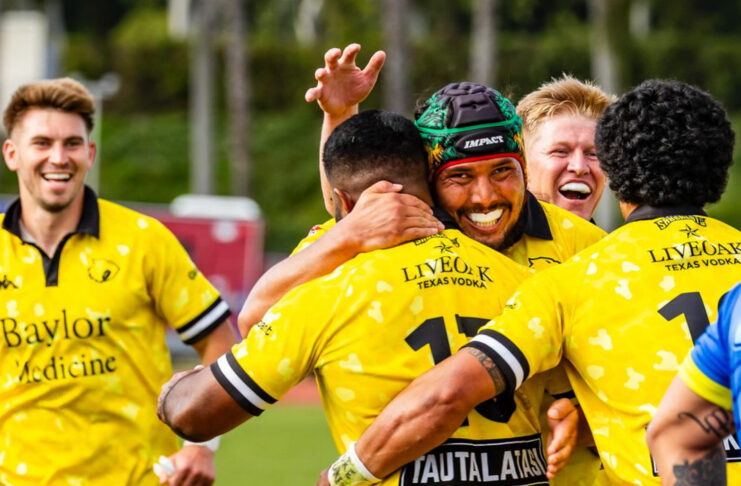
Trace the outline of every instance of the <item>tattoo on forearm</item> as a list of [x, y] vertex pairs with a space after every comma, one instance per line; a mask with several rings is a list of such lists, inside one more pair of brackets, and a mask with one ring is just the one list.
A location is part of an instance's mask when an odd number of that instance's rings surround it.
[[712, 434], [719, 438], [724, 438], [733, 432], [734, 428], [733, 416], [730, 412], [720, 407], [716, 407], [709, 413], [702, 417], [698, 417], [691, 413], [687, 412], [681, 412], [677, 415], [679, 419], [688, 418], [692, 420], [707, 434]]
[[675, 486], [726, 486], [726, 460], [724, 451], [720, 447], [716, 447], [706, 455], [694, 461], [685, 460], [683, 464], [675, 464], [673, 467], [673, 472], [676, 479]]
[[503, 374], [495, 363], [484, 353], [478, 349], [466, 347], [467, 352], [477, 358], [478, 360], [486, 370], [493, 382], [497, 394], [503, 391], [506, 387], [506, 383]]

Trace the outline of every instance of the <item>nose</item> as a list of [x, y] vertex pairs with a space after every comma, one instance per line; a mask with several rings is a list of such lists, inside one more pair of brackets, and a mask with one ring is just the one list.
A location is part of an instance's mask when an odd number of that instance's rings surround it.
[[473, 184], [471, 184], [471, 192], [469, 196], [470, 203], [486, 207], [490, 206], [499, 199], [499, 195], [495, 186], [489, 178], [482, 175], [474, 178]]
[[567, 169], [577, 175], [587, 175], [590, 171], [587, 159], [583, 151], [577, 150], [570, 155]]
[[49, 155], [49, 162], [56, 164], [65, 164], [68, 162], [69, 158], [66, 148], [63, 143], [59, 142], [52, 145]]

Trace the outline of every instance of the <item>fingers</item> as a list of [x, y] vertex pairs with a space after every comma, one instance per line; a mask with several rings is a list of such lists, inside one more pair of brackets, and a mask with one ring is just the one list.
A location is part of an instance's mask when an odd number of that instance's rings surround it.
[[339, 64], [346, 64], [350, 63], [354, 64], [357, 54], [362, 46], [356, 43], [352, 43], [347, 46], [342, 54], [341, 58], [339, 60]]
[[572, 451], [572, 447], [561, 451], [555, 454], [549, 455], [548, 459], [548, 463], [547, 470], [546, 474], [549, 479], [553, 479], [554, 476], [566, 465]]
[[573, 404], [570, 400], [563, 398], [555, 401], [549, 408], [547, 412], [549, 418], [553, 420], [561, 420], [571, 413], [576, 413], [576, 410]]
[[384, 193], [393, 192], [400, 192], [404, 187], [400, 184], [392, 183], [388, 181], [382, 180], [375, 183], [367, 188], [361, 193], [361, 198], [363, 194], [364, 195]]
[[319, 477], [315, 486], [329, 486], [330, 484], [328, 478], [328, 468], [327, 468], [320, 473]]
[[325, 54], [325, 67], [328, 69], [334, 69], [336, 68], [342, 52], [339, 48], [330, 48]]
[[386, 56], [385, 51], [376, 51], [373, 55], [366, 66], [363, 70], [363, 73], [376, 79], [378, 75], [385, 62]]

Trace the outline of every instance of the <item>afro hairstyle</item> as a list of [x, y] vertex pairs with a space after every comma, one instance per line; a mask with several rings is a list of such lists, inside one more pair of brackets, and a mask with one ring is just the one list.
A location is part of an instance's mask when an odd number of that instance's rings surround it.
[[735, 137], [724, 108], [712, 96], [698, 88], [679, 81], [649, 80], [623, 95], [606, 109], [597, 124], [595, 142], [601, 167], [609, 179], [609, 185], [620, 201], [636, 204], [646, 204], [657, 207], [691, 204], [700, 207], [719, 200], [727, 183]]

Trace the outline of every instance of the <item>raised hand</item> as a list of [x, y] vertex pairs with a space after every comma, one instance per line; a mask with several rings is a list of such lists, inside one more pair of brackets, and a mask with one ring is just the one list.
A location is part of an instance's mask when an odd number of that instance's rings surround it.
[[361, 46], [355, 43], [349, 45], [342, 51], [338, 48], [332, 48], [325, 53], [325, 66], [315, 70], [316, 86], [307, 90], [305, 96], [307, 102], [317, 101], [322, 110], [328, 115], [336, 117], [348, 117], [357, 111], [357, 106], [371, 93], [387, 55], [382, 51], [375, 52], [364, 69], [360, 69], [356, 64], [356, 58]]

